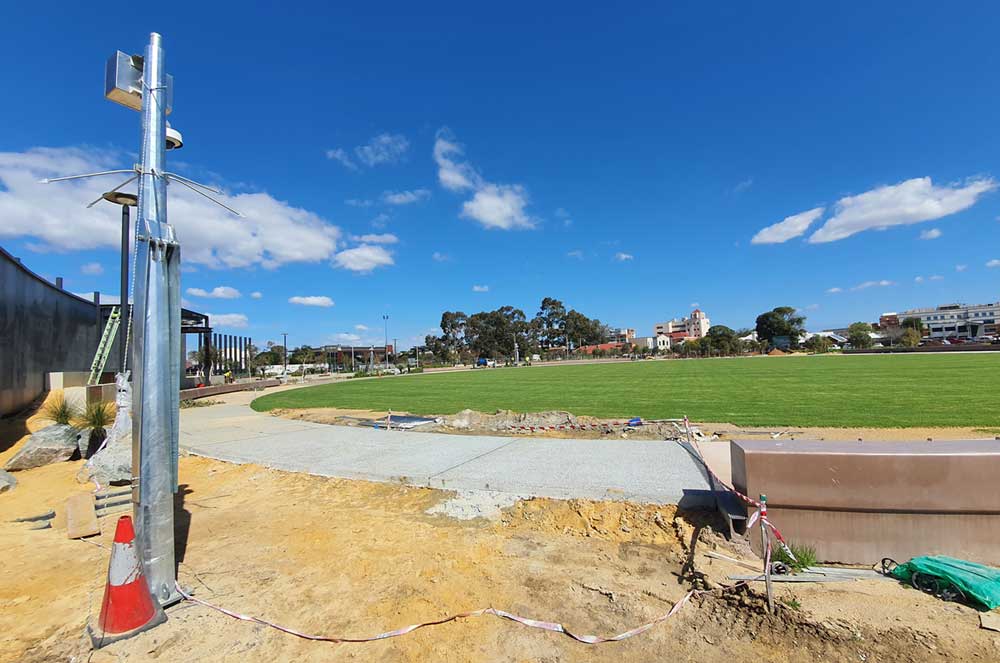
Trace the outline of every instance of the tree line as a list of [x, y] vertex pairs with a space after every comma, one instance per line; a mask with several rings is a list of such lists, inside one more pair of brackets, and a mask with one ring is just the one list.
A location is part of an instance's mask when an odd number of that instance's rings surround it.
[[440, 322], [441, 334], [425, 336], [425, 346], [440, 362], [467, 362], [478, 357], [499, 358], [514, 358], [516, 342], [519, 355], [524, 357], [554, 348], [576, 348], [608, 342], [611, 330], [598, 319], [590, 318], [574, 309], [567, 309], [564, 303], [556, 299], [547, 297], [542, 300], [538, 312], [529, 320], [523, 309], [505, 305], [493, 311], [482, 311], [469, 315], [461, 311], [444, 311]]

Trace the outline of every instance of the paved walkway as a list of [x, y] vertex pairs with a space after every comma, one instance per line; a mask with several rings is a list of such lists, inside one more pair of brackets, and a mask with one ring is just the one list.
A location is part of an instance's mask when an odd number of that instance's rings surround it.
[[692, 505], [714, 505], [703, 469], [684, 449], [674, 442], [634, 440], [585, 440], [512, 437], [467, 436], [409, 431], [390, 431], [312, 423], [256, 413], [247, 406], [254, 394], [239, 394], [223, 404], [181, 411], [180, 447], [190, 453], [236, 463], [254, 463], [273, 468], [325, 476], [402, 483], [448, 489], [490, 490], [542, 497], [605, 499]]

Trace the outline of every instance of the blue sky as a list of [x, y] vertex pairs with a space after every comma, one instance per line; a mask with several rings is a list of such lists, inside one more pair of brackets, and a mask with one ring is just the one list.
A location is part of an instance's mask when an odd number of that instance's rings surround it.
[[192, 308], [213, 314], [220, 330], [251, 335], [260, 345], [290, 331], [289, 344], [381, 340], [383, 314], [390, 315], [389, 336], [405, 347], [436, 327], [442, 309], [472, 312], [511, 303], [532, 315], [542, 297], [553, 296], [593, 317], [650, 334], [654, 322], [688, 313], [696, 302], [718, 323], [751, 327], [757, 313], [781, 304], [801, 307], [812, 329], [877, 319], [880, 312], [959, 301], [1000, 300], [1000, 133], [999, 42], [1000, 6], [921, 3], [818, 7], [801, 3], [705, 7], [705, 2], [622, 8], [603, 5], [508, 3], [500, 11], [465, 2], [429, 8], [411, 3], [339, 7], [302, 3], [264, 6], [173, 3], [168, 11], [108, 19], [121, 5], [10, 5], [0, 30], [6, 98], [0, 111], [0, 244], [47, 277], [63, 276], [70, 290], [117, 293], [117, 211], [84, 205], [116, 181], [39, 186], [38, 177], [133, 164], [139, 115], [102, 99], [103, 63], [115, 49], [140, 53], [152, 29], [161, 32], [175, 86], [173, 124], [185, 134], [186, 148], [169, 156], [168, 168], [225, 187], [227, 201], [248, 215], [241, 221], [171, 188], [170, 218], [182, 242], [184, 296]]

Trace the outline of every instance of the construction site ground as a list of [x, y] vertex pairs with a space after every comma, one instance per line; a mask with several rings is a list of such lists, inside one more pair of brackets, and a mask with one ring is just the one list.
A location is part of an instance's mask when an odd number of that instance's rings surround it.
[[[115, 517], [102, 518], [102, 534], [85, 540], [67, 540], [63, 507], [69, 493], [93, 488], [74, 479], [82, 461], [71, 461], [17, 473], [18, 487], [0, 496], [0, 606], [0, 661], [240, 660], [519, 661], [623, 660], [774, 661], [913, 661], [996, 660], [1000, 655], [1000, 633], [981, 630], [975, 609], [942, 601], [889, 580], [777, 586], [779, 614], [767, 616], [759, 589], [725, 591], [726, 575], [747, 573], [746, 569], [702, 555], [710, 549], [754, 561], [739, 542], [725, 542], [713, 517], [705, 512], [678, 513], [670, 506], [576, 500], [518, 500], [489, 518], [459, 519], [439, 507], [457, 499], [450, 491], [312, 476], [185, 456], [180, 463], [181, 490], [175, 503], [180, 581], [201, 599], [311, 633], [360, 637], [491, 605], [531, 618], [562, 622], [578, 632], [612, 635], [661, 616], [691, 588], [716, 588], [692, 600], [675, 617], [627, 641], [590, 646], [488, 615], [431, 627], [397, 638], [362, 644], [313, 643], [186, 602], [168, 609], [169, 622], [141, 635], [92, 652], [83, 627], [99, 613]], [[11, 456], [39, 421], [3, 421], [0, 463]], [[10, 520], [55, 509], [52, 528], [36, 530]]]

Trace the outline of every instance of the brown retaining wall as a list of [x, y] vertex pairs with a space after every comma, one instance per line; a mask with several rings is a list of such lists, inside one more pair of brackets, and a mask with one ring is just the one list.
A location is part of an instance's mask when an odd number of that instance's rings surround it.
[[[918, 555], [944, 554], [988, 564], [1000, 564], [1000, 441], [876, 442], [756, 441], [732, 441], [731, 447], [733, 487], [756, 499], [761, 492], [767, 494], [769, 518], [790, 542], [814, 546], [821, 561], [872, 564], [887, 556], [901, 562]], [[758, 553], [761, 538], [755, 532], [749, 540]]]

